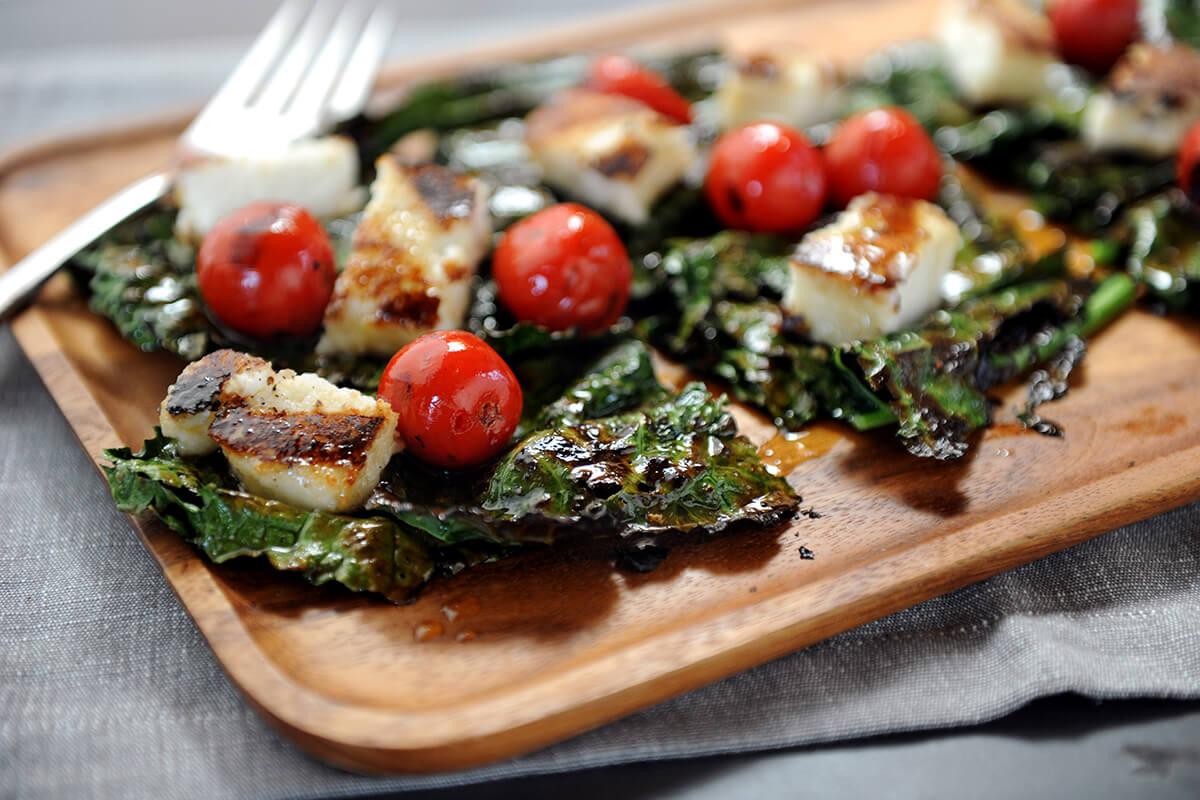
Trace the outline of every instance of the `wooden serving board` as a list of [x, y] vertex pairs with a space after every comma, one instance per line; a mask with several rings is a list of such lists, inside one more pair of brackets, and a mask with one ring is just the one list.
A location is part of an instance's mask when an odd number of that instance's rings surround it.
[[[866, 437], [821, 427], [794, 441], [766, 445], [821, 518], [802, 518], [785, 531], [736, 533], [704, 543], [682, 542], [658, 570], [646, 576], [615, 573], [606, 552], [574, 548], [547, 549], [432, 583], [414, 604], [402, 607], [333, 588], [316, 588], [253, 563], [212, 566], [159, 524], [142, 520], [135, 527], [234, 682], [277, 728], [320, 759], [363, 771], [432, 771], [471, 766], [532, 750], [943, 593], [1200, 496], [1200, 325], [1132, 312], [1098, 337], [1070, 395], [1046, 411], [1067, 430], [1062, 440], [1026, 434], [1004, 423], [989, 431], [961, 463], [934, 463], [905, 456], [888, 433]], [[63, 278], [14, 324], [15, 333], [91, 456], [115, 444], [136, 445], [151, 431], [157, 403], [181, 365], [169, 356], [141, 354], [87, 309]], [[394, 71], [390, 83], [506, 56], [711, 34], [716, 28], [744, 43], [786, 39], [852, 60], [890, 40], [915, 37], [928, 28], [934, 3], [877, 1], [848, 5], [829, 2], [712, 4], [640, 15], [480, 54]], [[164, 163], [183, 118], [30, 148], [0, 162], [0, 249], [10, 260], [22, 255], [112, 190]], [[745, 432], [763, 443], [774, 430], [751, 412], [738, 413]], [[1008, 417], [1022, 390], [1013, 386], [1005, 398]]]

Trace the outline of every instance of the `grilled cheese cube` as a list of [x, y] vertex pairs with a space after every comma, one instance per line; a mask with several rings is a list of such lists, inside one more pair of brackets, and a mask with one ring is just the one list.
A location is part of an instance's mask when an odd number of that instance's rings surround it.
[[839, 77], [831, 62], [779, 52], [757, 54], [736, 60], [734, 68], [717, 89], [715, 101], [723, 128], [728, 129], [759, 120], [775, 120], [800, 129], [836, 118], [841, 103]]
[[1185, 45], [1162, 47], [1139, 43], [1132, 46], [1110, 72], [1105, 88], [1089, 98], [1083, 117], [1082, 136], [1089, 148], [1098, 151], [1128, 151], [1155, 158], [1166, 157], [1177, 151], [1187, 129], [1200, 118], [1200, 53]]
[[223, 349], [187, 367], [169, 391], [160, 413], [164, 433], [177, 438], [181, 454], [198, 455], [220, 447], [232, 470], [246, 489], [254, 494], [304, 508], [340, 512], [360, 507], [379, 481], [383, 469], [397, 450], [395, 414], [387, 403], [352, 389], [340, 388], [315, 375], [272, 370], [265, 360]]
[[629, 98], [582, 89], [566, 90], [529, 114], [526, 124], [526, 140], [533, 158], [541, 167], [545, 182], [595, 208], [635, 225], [649, 220], [650, 210], [662, 194], [680, 181], [698, 159], [688, 128], [674, 123], [651, 108]]
[[960, 244], [959, 230], [942, 209], [926, 201], [869, 193], [856, 197], [832, 224], [806, 234], [790, 258], [790, 283], [782, 306], [789, 314], [803, 317], [812, 340], [834, 345], [874, 338], [909, 326], [939, 306], [941, 281], [953, 266]]
[[362, 191], [358, 186], [358, 157], [355, 145], [346, 137], [332, 136], [312, 140], [301, 140], [286, 148], [250, 157], [200, 159], [182, 168], [175, 181], [175, 199], [180, 209], [176, 224], [176, 233], [183, 239], [200, 240], [222, 217], [255, 201], [276, 201], [293, 203], [302, 206], [319, 219], [352, 212], [362, 204]]
[[386, 155], [377, 162], [377, 177], [371, 188], [371, 199], [357, 228], [347, 265], [338, 277], [324, 319], [325, 329], [317, 352], [389, 356], [420, 335], [436, 329], [461, 328], [469, 303], [471, 285], [479, 263], [490, 246], [492, 227], [485, 185], [479, 180], [433, 164], [412, 165]]
[[1046, 93], [1046, 69], [1057, 61], [1052, 30], [1047, 18], [1018, 0], [953, 0], [947, 7], [938, 30], [938, 36], [945, 54], [945, 64], [960, 93], [973, 105], [992, 105], [1030, 101]]

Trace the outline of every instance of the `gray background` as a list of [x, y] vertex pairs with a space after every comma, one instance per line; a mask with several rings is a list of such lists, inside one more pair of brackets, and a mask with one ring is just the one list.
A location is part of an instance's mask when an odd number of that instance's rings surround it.
[[[1200, 703], [1130, 699], [1105, 703], [1061, 693], [1018, 710], [1029, 698], [1073, 689], [1093, 697], [1196, 696], [1200, 688], [1198, 507], [1149, 525], [1128, 530], [852, 633], [480, 778], [535, 770], [572, 772], [420, 793], [427, 796], [731, 797], [801, 796], [958, 797], [1200, 797]], [[7, 331], [0, 333], [0, 796], [228, 797], [380, 793], [386, 786], [339, 775], [298, 756], [243, 706], [107, 494]], [[264, 0], [173, 3], [0, 0], [0, 145], [187, 105], [211, 92], [271, 8]], [[408, 57], [497, 38], [596, 12], [580, 0], [505, 3], [448, 1], [407, 5], [393, 54]], [[997, 722], [933, 733], [888, 735], [834, 745], [590, 769], [585, 765], [812, 742], [914, 727], [941, 727], [997, 717]]]

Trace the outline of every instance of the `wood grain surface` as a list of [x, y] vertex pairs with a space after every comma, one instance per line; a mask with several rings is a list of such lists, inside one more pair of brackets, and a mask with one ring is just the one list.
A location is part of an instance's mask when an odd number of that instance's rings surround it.
[[[658, 571], [643, 576], [614, 572], [608, 552], [575, 547], [539, 551], [433, 582], [413, 604], [401, 607], [334, 588], [315, 588], [255, 563], [212, 566], [159, 524], [141, 519], [135, 527], [232, 679], [273, 724], [318, 758], [362, 771], [436, 771], [479, 764], [535, 749], [869, 621], [1200, 496], [1200, 325], [1136, 312], [1098, 336], [1069, 396], [1045, 411], [1067, 431], [1061, 440], [1023, 433], [1010, 419], [1022, 389], [1009, 388], [998, 426], [985, 433], [967, 458], [951, 465], [906, 457], [888, 433], [866, 436], [824, 426], [786, 443], [756, 414], [739, 409], [742, 428], [785, 468], [819, 518], [802, 518], [783, 531], [736, 533], [707, 542], [681, 541]], [[109, 445], [140, 443], [154, 424], [156, 404], [181, 365], [170, 357], [140, 353], [87, 309], [63, 276], [14, 325], [16, 335], [92, 457]], [[928, 28], [933, 2], [703, 4], [688, 12], [661, 12], [390, 72], [386, 84], [496, 58], [651, 39], [675, 42], [720, 31], [741, 46], [769, 40], [816, 48], [849, 61], [890, 40], [912, 38]], [[0, 252], [18, 258], [109, 192], [165, 162], [182, 119], [40, 146], [0, 161]]]

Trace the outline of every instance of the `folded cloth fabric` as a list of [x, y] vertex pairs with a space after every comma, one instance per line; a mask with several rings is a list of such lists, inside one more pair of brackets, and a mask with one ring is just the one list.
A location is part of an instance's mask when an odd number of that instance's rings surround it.
[[0, 649], [0, 785], [17, 797], [218, 798], [333, 797], [442, 786], [630, 762], [784, 747], [881, 733], [968, 724], [999, 716], [1038, 696], [1070, 691], [1097, 697], [1200, 697], [1200, 503], [1168, 513], [856, 630], [522, 759], [460, 773], [379, 779], [352, 775], [322, 766], [270, 730], [234, 689], [124, 518], [112, 505], [107, 489], [8, 331], [0, 334]]

